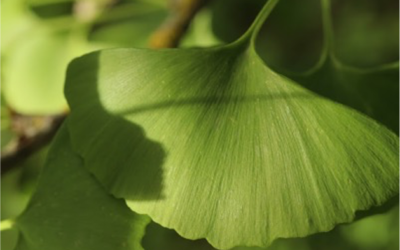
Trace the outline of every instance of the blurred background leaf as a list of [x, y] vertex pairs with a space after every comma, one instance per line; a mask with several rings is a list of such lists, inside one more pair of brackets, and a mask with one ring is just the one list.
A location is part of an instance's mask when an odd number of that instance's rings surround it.
[[[378, 66], [384, 63], [391, 63], [399, 60], [399, 2], [394, 0], [372, 1], [355, 0], [355, 1], [338, 0], [333, 2], [332, 13], [335, 36], [335, 53], [341, 61], [356, 67], [363, 67]], [[257, 50], [259, 54], [270, 66], [287, 71], [300, 72], [310, 69], [318, 60], [321, 52], [323, 40], [321, 16], [321, 0], [292, 1], [288, 0], [281, 0], [274, 10], [258, 36], [257, 45]], [[245, 32], [266, 0], [217, 0], [211, 2], [198, 15], [191, 25], [189, 31], [180, 46], [207, 46], [232, 42]], [[203, 43], [204, 37], [213, 37], [213, 42]], [[197, 39], [193, 36], [195, 32]], [[191, 40], [190, 44], [186, 40]]]
[[2, 62], [3, 85], [2, 90], [6, 104], [19, 113], [31, 115], [48, 115], [61, 113], [67, 109], [66, 102], [63, 95], [63, 88], [65, 73], [67, 65], [73, 58], [97, 49], [113, 47], [146, 47], [151, 34], [158, 27], [165, 17], [167, 12], [167, 5], [161, 1], [145, 1], [123, 0], [119, 1], [107, 0], [78, 0], [74, 1], [52, 0], [5, 0], [2, 6], [2, 24]]
[[19, 45], [11, 54], [6, 55], [6, 64], [4, 90], [5, 97], [8, 103], [13, 109], [25, 114], [57, 114], [67, 109], [66, 103], [63, 96], [63, 84], [66, 66], [74, 56], [81, 53], [83, 45], [74, 44], [75, 40], [74, 34], [68, 31], [60, 32], [53, 32], [43, 29], [35, 28]]
[[334, 4], [332, 10], [334, 18], [334, 31], [337, 38], [335, 46], [335, 50], [336, 54], [340, 60], [348, 64], [360, 67], [370, 67], [393, 62], [399, 60], [399, 1], [389, 0], [371, 1], [355, 0], [351, 1], [341, 0], [333, 1]]

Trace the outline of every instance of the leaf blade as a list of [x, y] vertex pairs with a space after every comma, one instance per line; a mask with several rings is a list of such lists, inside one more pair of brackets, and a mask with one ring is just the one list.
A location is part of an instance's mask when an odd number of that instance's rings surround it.
[[[288, 79], [277, 74], [265, 66], [253, 51], [239, 46], [207, 49], [165, 50], [160, 51], [127, 49], [101, 51], [74, 61], [69, 68], [66, 86], [66, 95], [72, 111], [69, 123], [73, 146], [84, 158], [90, 171], [115, 195], [127, 199], [128, 205], [135, 211], [148, 214], [161, 225], [175, 229], [183, 236], [190, 239], [205, 238], [217, 248], [228, 248], [238, 245], [251, 245], [266, 246], [279, 237], [301, 237], [312, 233], [331, 230], [335, 224], [352, 221], [355, 211], [381, 204], [398, 191], [398, 138], [390, 131], [362, 114], [316, 95]], [[141, 169], [142, 158], [136, 161], [132, 155], [138, 156], [151, 152], [151, 148], [139, 143], [135, 146], [131, 135], [121, 132], [125, 126], [139, 127], [143, 130], [142, 137], [159, 144], [165, 152], [151, 169], [147, 166]], [[151, 178], [135, 187], [127, 185], [129, 177], [136, 173], [154, 175], [161, 169], [163, 173], [162, 190], [147, 199], [135, 198], [135, 193], [143, 189]], [[101, 156], [106, 148], [122, 158], [113, 161]], [[102, 143], [100, 137], [110, 139], [115, 139]], [[124, 120], [116, 123], [116, 118]], [[127, 151], [124, 145], [130, 145]]]

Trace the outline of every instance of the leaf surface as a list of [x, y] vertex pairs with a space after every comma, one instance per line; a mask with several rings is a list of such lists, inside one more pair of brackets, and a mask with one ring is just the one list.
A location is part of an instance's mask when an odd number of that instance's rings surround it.
[[207, 49], [165, 50], [124, 49], [108, 50], [90, 54], [73, 61], [68, 70], [65, 92], [72, 111], [69, 123], [73, 148], [85, 159], [86, 166], [113, 195], [127, 199], [128, 205], [136, 212], [149, 214], [154, 220], [164, 226], [176, 229], [182, 236], [192, 239], [206, 237], [216, 248], [228, 248], [238, 245], [251, 245], [266, 246], [279, 237], [300, 237], [313, 233], [332, 229], [335, 224], [352, 221], [355, 212], [380, 204], [398, 192], [398, 139], [395, 134], [359, 112], [321, 97], [269, 69], [258, 57], [254, 51], [240, 42], [232, 45]]
[[16, 250], [69, 250], [73, 249], [98, 250], [107, 250], [111, 249], [122, 250], [131, 250], [142, 249], [140, 242], [149, 219], [145, 216], [137, 215], [129, 210], [123, 200], [117, 199], [108, 194], [83, 166], [83, 160], [70, 149], [69, 135], [67, 130], [64, 126], [58, 134], [50, 152], [46, 164], [39, 181], [38, 186], [27, 208], [17, 220], [17, 227], [20, 231], [20, 238]]

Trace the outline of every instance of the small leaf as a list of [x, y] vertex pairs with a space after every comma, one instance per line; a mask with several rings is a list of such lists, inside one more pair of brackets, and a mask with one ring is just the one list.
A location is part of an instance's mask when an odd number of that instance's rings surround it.
[[70, 149], [69, 136], [66, 127], [63, 127], [56, 138], [48, 157], [46, 165], [41, 175], [37, 189], [24, 213], [17, 220], [17, 227], [20, 231], [20, 237], [16, 250], [69, 250], [74, 249], [97, 250], [108, 250], [112, 249], [119, 250], [131, 250], [142, 249], [140, 242], [149, 219], [145, 216], [141, 216], [131, 212], [126, 206], [123, 200], [119, 200], [109, 195], [85, 169], [81, 158]]
[[[253, 50], [239, 45], [207, 49], [167, 50], [116, 49], [94, 53], [75, 60], [70, 66], [67, 74], [66, 95], [72, 111], [69, 123], [73, 148], [85, 159], [86, 166], [114, 195], [128, 199], [128, 205], [135, 211], [148, 214], [161, 225], [175, 229], [184, 237], [192, 239], [205, 237], [217, 248], [228, 248], [238, 245], [253, 245], [266, 246], [279, 237], [300, 237], [316, 232], [330, 230], [335, 224], [352, 221], [355, 211], [383, 203], [398, 191], [398, 138], [392, 132], [360, 113], [318, 96], [266, 67]], [[152, 189], [152, 195], [141, 200], [154, 183], [158, 186], [160, 170], [163, 172], [163, 190]]]

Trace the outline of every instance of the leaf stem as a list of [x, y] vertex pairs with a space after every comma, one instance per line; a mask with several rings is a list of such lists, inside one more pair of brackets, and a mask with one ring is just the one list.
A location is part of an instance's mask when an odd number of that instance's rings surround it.
[[5, 231], [7, 230], [12, 229], [15, 223], [14, 224], [14, 220], [10, 219], [6, 219], [8, 220], [2, 220], [0, 223], [0, 231]]
[[233, 43], [251, 42], [249, 43], [253, 46], [255, 42], [255, 40], [262, 26], [276, 5], [280, 0], [268, 0], [267, 2], [257, 16], [248, 30], [236, 41]]
[[331, 1], [329, 0], [323, 0], [321, 1], [322, 7], [322, 21], [323, 27], [324, 45], [329, 54], [332, 52], [333, 46], [333, 42], [334, 36], [332, 20], [331, 9]]

